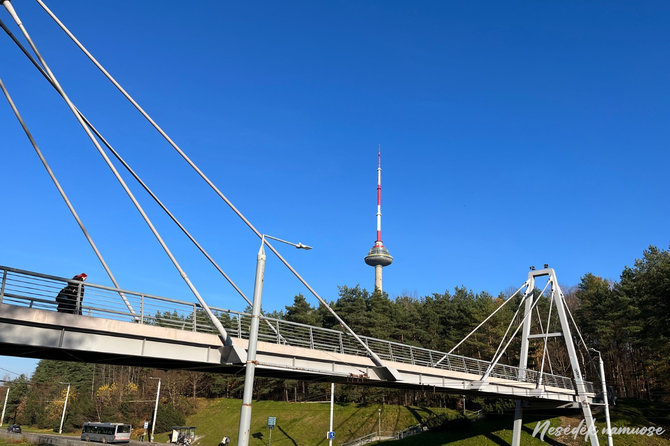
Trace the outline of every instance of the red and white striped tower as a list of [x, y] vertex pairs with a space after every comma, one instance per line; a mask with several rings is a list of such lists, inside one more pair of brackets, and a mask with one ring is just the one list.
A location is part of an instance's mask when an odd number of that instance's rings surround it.
[[375, 267], [375, 290], [382, 291], [382, 268], [391, 264], [393, 259], [386, 248], [385, 248], [381, 239], [381, 155], [381, 150], [379, 145], [378, 158], [377, 181], [377, 237], [375, 242], [365, 259], [365, 263]]

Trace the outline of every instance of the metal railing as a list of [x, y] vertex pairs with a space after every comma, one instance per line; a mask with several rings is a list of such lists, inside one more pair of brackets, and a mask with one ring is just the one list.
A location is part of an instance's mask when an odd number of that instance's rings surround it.
[[[88, 283], [85, 286], [84, 299], [80, 304], [83, 315], [191, 331], [217, 334], [216, 329], [199, 304]], [[367, 352], [350, 334], [339, 330], [323, 328], [277, 319], [263, 317], [264, 323], [260, 325], [259, 340], [274, 343], [336, 353], [341, 353], [367, 357]], [[61, 289], [70, 282], [65, 278], [0, 266], [0, 303], [54, 311], [57, 307], [55, 298]], [[429, 367], [481, 376], [486, 372], [490, 362], [385, 340], [359, 336], [381, 359], [397, 362]], [[209, 307], [232, 337], [248, 339], [251, 314], [213, 307]], [[537, 371], [497, 363], [489, 376], [510, 380], [537, 383], [540, 375]], [[542, 373], [543, 385], [572, 390], [576, 389], [570, 377]], [[122, 294], [136, 312], [131, 313], [121, 297]], [[593, 392], [593, 383], [586, 382], [587, 391]]]
[[398, 439], [397, 433], [392, 431], [382, 431], [379, 433], [375, 432], [355, 439], [342, 444], [342, 446], [362, 446], [374, 442], [385, 440], [393, 440]]

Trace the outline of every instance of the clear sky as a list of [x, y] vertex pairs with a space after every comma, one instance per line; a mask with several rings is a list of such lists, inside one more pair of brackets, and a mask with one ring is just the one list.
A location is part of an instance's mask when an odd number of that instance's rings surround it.
[[[530, 265], [551, 264], [564, 286], [576, 285], [587, 271], [613, 280], [650, 245], [669, 247], [668, 164], [670, 5], [666, 2], [400, 2], [396, 1], [324, 2], [98, 2], [71, 0], [47, 3], [56, 14], [261, 232], [315, 247], [311, 252], [275, 245], [325, 299], [336, 300], [339, 285], [373, 287], [373, 270], [362, 261], [375, 239], [377, 145], [381, 144], [383, 174], [382, 237], [395, 262], [384, 270], [384, 289], [392, 298], [404, 294], [419, 297], [461, 286], [494, 294], [523, 283]], [[75, 103], [118, 149], [244, 291], [251, 297], [258, 240], [84, 57], [35, 2], [12, 1], [50, 66]], [[0, 39], [0, 73], [35, 137], [123, 288], [192, 301], [193, 297], [60, 98], [4, 35]], [[110, 283], [4, 100], [0, 97], [0, 182], [3, 210], [0, 264], [66, 277], [85, 271], [92, 283]], [[126, 175], [128, 180], [197, 288], [212, 306], [243, 310], [244, 302]], [[265, 310], [282, 309], [304, 288], [269, 254], [263, 300]], [[4, 365], [11, 371], [29, 371], [32, 364], [7, 358]], [[0, 18], [18, 32], [3, 9]]]

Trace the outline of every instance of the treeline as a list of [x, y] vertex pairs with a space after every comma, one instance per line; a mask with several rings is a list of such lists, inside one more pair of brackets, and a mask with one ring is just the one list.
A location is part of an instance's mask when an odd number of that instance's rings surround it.
[[[630, 267], [625, 267], [617, 283], [586, 273], [578, 286], [563, 290], [579, 331], [572, 330], [586, 379], [599, 382], [597, 360], [581, 344], [580, 337], [602, 353], [610, 388], [617, 396], [649, 399], [667, 398], [670, 349], [670, 252], [651, 247]], [[48, 428], [58, 428], [68, 382], [71, 386], [65, 422], [65, 430], [77, 429], [86, 421], [122, 420], [138, 426], [151, 419], [156, 393], [157, 378], [162, 379], [161, 394], [156, 432], [165, 431], [173, 425], [183, 424], [186, 416], [195, 410], [197, 397], [241, 398], [244, 377], [185, 371], [162, 371], [136, 367], [86, 364], [42, 360], [31, 378], [21, 377], [11, 382], [5, 422], [14, 422]], [[420, 298], [401, 296], [391, 299], [384, 293], [370, 292], [360, 287], [342, 286], [332, 307], [357, 334], [402, 342], [445, 352], [450, 350], [488, 316], [506, 302], [505, 306], [453, 353], [491, 361], [512, 320], [512, 331], [520, 322], [521, 315], [514, 317], [521, 296], [508, 297], [516, 290], [508, 290], [496, 296], [471, 291], [464, 287]], [[428, 388], [418, 391], [387, 389], [353, 385], [338, 385], [335, 399], [340, 402], [375, 403], [456, 407], [459, 396], [449, 396]], [[255, 381], [254, 398], [290, 401], [328, 400], [328, 382], [312, 382], [260, 378]], [[312, 307], [301, 294], [286, 309], [267, 315], [295, 322], [335, 329], [342, 329], [327, 309]], [[543, 371], [571, 377], [570, 363], [561, 338], [550, 338]], [[550, 299], [540, 299], [537, 312], [543, 317], [533, 319], [533, 332], [545, 332]], [[543, 341], [537, 338], [529, 346], [529, 368], [539, 369], [542, 363]], [[518, 365], [519, 340], [517, 335], [500, 362]], [[507, 402], [479, 400], [479, 404], [490, 410], [502, 408]], [[550, 332], [561, 331], [555, 316], [548, 326]]]

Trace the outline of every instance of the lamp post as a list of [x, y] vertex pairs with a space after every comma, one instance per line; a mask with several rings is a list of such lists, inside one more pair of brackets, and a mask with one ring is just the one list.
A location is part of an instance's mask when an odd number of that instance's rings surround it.
[[590, 348], [591, 351], [597, 353], [599, 358], [599, 367], [601, 378], [603, 397], [605, 409], [607, 436], [608, 446], [613, 446], [613, 441], [612, 436], [609, 409], [608, 398], [606, 386], [604, 367], [604, 363], [600, 351], [593, 348]]
[[70, 389], [70, 383], [65, 383], [61, 382], [59, 383], [64, 385], [67, 384], [67, 388], [65, 400], [59, 429], [59, 434], [62, 434], [63, 427], [66, 410], [69, 397]]
[[153, 416], [152, 426], [151, 427], [150, 442], [154, 442], [154, 434], [157, 415], [157, 412], [160, 392], [161, 384], [161, 378], [149, 377], [149, 379], [159, 380], [158, 381], [158, 383], [156, 395], [155, 406]]
[[304, 249], [308, 250], [313, 248], [301, 243], [294, 243], [263, 234], [261, 238], [261, 245], [257, 255], [257, 261], [252, 308], [252, 316], [250, 325], [244, 386], [238, 434], [238, 446], [248, 446], [250, 437], [251, 409], [253, 386], [256, 362], [256, 354], [258, 338], [263, 282], [266, 256], [264, 250], [265, 238], [269, 238], [284, 243], [294, 246], [299, 249]]
[[[329, 433], [333, 431], [333, 420], [334, 398], [334, 383], [331, 383], [330, 403], [330, 407], [329, 428]], [[333, 439], [329, 437], [329, 446], [332, 446], [332, 441]]]
[[10, 392], [10, 387], [8, 386], [6, 386], [6, 393], [3, 407], [2, 411], [2, 415], [0, 417], [0, 426], [2, 426], [4, 419], [6, 408], [8, 400], [9, 390]]

